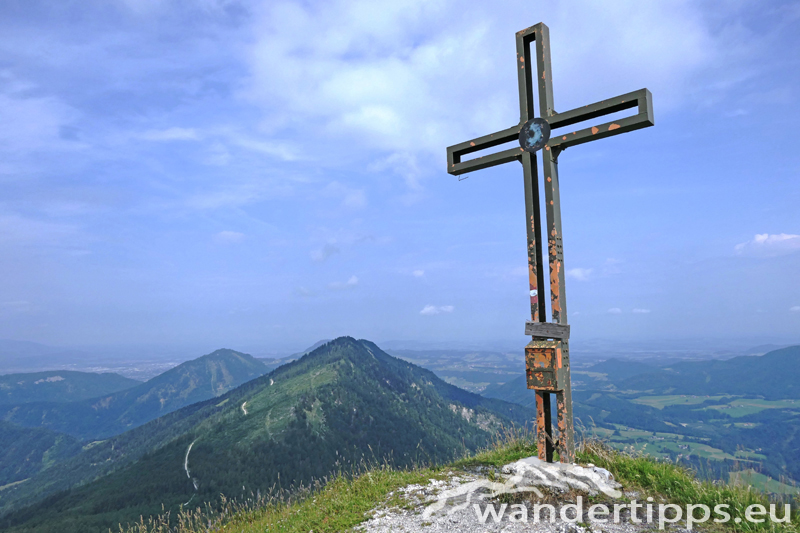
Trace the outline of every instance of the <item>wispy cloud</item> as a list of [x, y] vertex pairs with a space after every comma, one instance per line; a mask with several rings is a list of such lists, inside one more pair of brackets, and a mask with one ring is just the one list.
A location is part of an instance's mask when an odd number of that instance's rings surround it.
[[796, 312], [800, 313], [800, 306], [793, 306], [788, 310], [791, 312]]
[[214, 237], [215, 242], [222, 244], [233, 244], [242, 242], [245, 238], [245, 234], [238, 232], [225, 230], [227, 231], [221, 231], [215, 234]]
[[621, 314], [622, 312], [623, 311], [619, 308], [615, 308], [617, 307], [613, 308], [609, 308], [607, 312], [609, 314]]
[[753, 239], [736, 245], [734, 248], [735, 252], [740, 255], [765, 256], [778, 256], [800, 251], [800, 235], [783, 233], [779, 234], [756, 234]]
[[359, 282], [358, 278], [354, 274], [345, 282], [333, 282], [328, 285], [328, 288], [332, 290], [346, 290], [355, 288]]
[[647, 314], [651, 313], [651, 309], [635, 308], [631, 311], [635, 314]]
[[566, 270], [567, 277], [581, 281], [585, 281], [589, 280], [592, 273], [594, 269], [588, 268], [575, 268]]
[[173, 127], [161, 130], [148, 130], [141, 134], [141, 139], [152, 141], [192, 141], [197, 140], [200, 138], [196, 130], [191, 128]]
[[415, 277], [423, 277], [425, 273], [424, 270], [420, 269], [419, 269], [412, 271], [412, 275]]
[[436, 315], [446, 313], [452, 313], [454, 310], [454, 306], [450, 305], [438, 306], [430, 305], [426, 305], [420, 312], [420, 314], [425, 315]]

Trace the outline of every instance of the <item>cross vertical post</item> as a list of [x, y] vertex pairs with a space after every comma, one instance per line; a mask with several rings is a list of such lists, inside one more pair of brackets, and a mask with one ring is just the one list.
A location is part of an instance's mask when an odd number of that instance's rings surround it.
[[[569, 329], [567, 314], [558, 168], [558, 156], [568, 147], [654, 125], [651, 93], [644, 89], [562, 113], [554, 111], [549, 31], [545, 24], [540, 23], [516, 33], [517, 62], [520, 110], [520, 124], [498, 132], [448, 147], [447, 173], [457, 175], [514, 161], [522, 163], [524, 181], [531, 320], [526, 323], [525, 333], [533, 338], [525, 348], [526, 370], [528, 387], [536, 392], [538, 452], [540, 459], [552, 462], [554, 450], [558, 452], [560, 462], [574, 462], [575, 456], [569, 353]], [[544, 288], [543, 247], [537, 151], [542, 153], [542, 161], [549, 276], [550, 305], [552, 322], [547, 322]], [[552, 135], [554, 130], [636, 107], [637, 114], [588, 128]], [[520, 145], [465, 161], [463, 156], [517, 140]], [[558, 435], [554, 434], [551, 418], [551, 393], [556, 395]], [[534, 62], [540, 116], [534, 117]], [[531, 43], [535, 43], [535, 57], [531, 52]]]

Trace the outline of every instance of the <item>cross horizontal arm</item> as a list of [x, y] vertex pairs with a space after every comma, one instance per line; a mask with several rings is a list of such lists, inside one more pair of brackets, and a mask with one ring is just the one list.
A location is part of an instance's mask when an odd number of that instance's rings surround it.
[[507, 150], [461, 162], [461, 156], [496, 146], [518, 139], [520, 128], [519, 124], [510, 128], [488, 135], [454, 145], [447, 148], [447, 170], [449, 174], [458, 175], [521, 159], [522, 149], [518, 146]]
[[525, 335], [530, 335], [539, 338], [549, 338], [566, 340], [569, 339], [570, 333], [570, 326], [545, 322], [530, 321], [526, 321], [525, 328]]
[[652, 95], [648, 89], [642, 89], [637, 91], [599, 102], [580, 108], [551, 116], [547, 120], [553, 130], [632, 108], [638, 108], [638, 113], [632, 116], [565, 134], [552, 133], [548, 145], [552, 148], [563, 149], [595, 140], [647, 127], [654, 125], [652, 102]]

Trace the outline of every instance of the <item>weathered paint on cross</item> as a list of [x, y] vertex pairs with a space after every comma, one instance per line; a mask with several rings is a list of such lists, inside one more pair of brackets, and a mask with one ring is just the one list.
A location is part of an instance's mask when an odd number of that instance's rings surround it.
[[[644, 89], [562, 113], [554, 111], [549, 31], [545, 24], [541, 23], [516, 33], [517, 62], [520, 110], [520, 123], [510, 128], [448, 147], [447, 173], [457, 175], [514, 161], [521, 161], [524, 178], [531, 320], [525, 327], [534, 340], [526, 347], [526, 362], [529, 387], [537, 391], [537, 428], [540, 458], [551, 463], [555, 447], [562, 462], [574, 462], [574, 443], [566, 299], [558, 168], [558, 156], [563, 150], [576, 145], [654, 125], [651, 93]], [[534, 62], [538, 93], [539, 117], [549, 123], [551, 135], [541, 152], [544, 181], [546, 229], [549, 270], [550, 305], [553, 325], [547, 323], [542, 262], [543, 249], [541, 225], [537, 154], [516, 146], [512, 148], [464, 161], [463, 156], [517, 140], [523, 125], [534, 117]], [[559, 133], [555, 130], [625, 110], [636, 108], [637, 114], [595, 126]], [[550, 393], [556, 393], [559, 436], [554, 439], [550, 417]], [[531, 53], [531, 43], [535, 43], [535, 57]]]

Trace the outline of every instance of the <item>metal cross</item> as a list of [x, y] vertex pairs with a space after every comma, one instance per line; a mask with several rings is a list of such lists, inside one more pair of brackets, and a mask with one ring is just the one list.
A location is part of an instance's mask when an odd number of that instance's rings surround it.
[[[447, 173], [457, 175], [514, 161], [522, 162], [525, 193], [531, 315], [532, 320], [526, 323], [525, 334], [532, 336], [532, 342], [526, 346], [526, 367], [529, 389], [536, 390], [538, 451], [540, 459], [552, 462], [555, 448], [562, 462], [574, 462], [574, 440], [569, 362], [569, 328], [567, 321], [559, 184], [557, 162], [559, 154], [568, 147], [654, 125], [651, 93], [644, 89], [562, 113], [554, 111], [550, 53], [549, 30], [546, 24], [541, 23], [516, 33], [520, 113], [520, 124], [498, 132], [448, 147]], [[542, 252], [539, 183], [536, 151], [542, 148], [550, 293], [552, 324], [546, 321]], [[575, 124], [636, 107], [637, 114], [588, 128], [555, 132]], [[462, 162], [462, 156], [504, 144], [519, 139], [519, 146]], [[557, 441], [551, 423], [550, 393], [556, 393], [558, 426]], [[533, 84], [534, 68], [538, 90], [539, 118], [534, 117]], [[531, 42], [535, 42], [535, 66], [531, 52]]]

